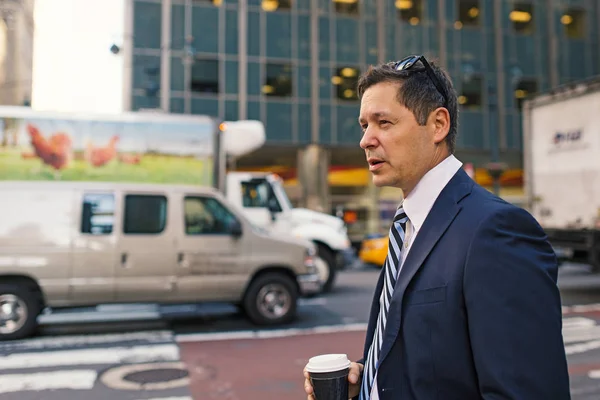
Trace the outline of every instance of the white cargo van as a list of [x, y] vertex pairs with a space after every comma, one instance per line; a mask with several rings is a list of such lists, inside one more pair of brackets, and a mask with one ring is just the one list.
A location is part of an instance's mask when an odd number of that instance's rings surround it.
[[14, 182], [0, 181], [0, 339], [20, 338], [34, 333], [38, 314], [45, 308], [75, 307], [112, 303], [132, 303], [136, 302], [169, 303], [219, 301], [238, 304], [253, 323], [265, 325], [285, 323], [294, 318], [298, 296], [318, 293], [321, 288], [314, 263], [315, 247], [310, 241], [280, 234], [276, 237], [255, 226], [236, 208], [232, 207], [216, 189], [194, 186], [149, 184], [69, 182]]

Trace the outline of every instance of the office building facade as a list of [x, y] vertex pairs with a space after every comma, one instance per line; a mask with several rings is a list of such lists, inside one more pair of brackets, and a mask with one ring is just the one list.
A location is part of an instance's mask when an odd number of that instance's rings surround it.
[[[600, 2], [593, 0], [152, 0], [132, 0], [131, 53], [132, 78], [128, 109], [162, 108], [175, 113], [210, 114], [226, 120], [258, 119], [264, 122], [267, 130], [267, 147], [236, 162], [239, 168], [279, 168], [288, 181], [295, 200], [301, 204], [311, 194], [321, 196], [323, 207], [333, 209], [337, 205], [356, 208], [354, 216], [362, 230], [377, 230], [378, 224], [365, 225], [383, 206], [377, 202], [386, 196], [370, 186], [363, 155], [358, 148], [361, 133], [357, 121], [359, 107], [355, 87], [358, 76], [372, 64], [398, 59], [411, 54], [422, 54], [435, 60], [449, 71], [459, 95], [460, 119], [457, 154], [465, 162], [473, 165], [477, 179], [489, 185], [489, 176], [481, 172], [489, 161], [503, 161], [509, 166], [502, 189], [507, 196], [519, 192], [522, 166], [521, 105], [527, 95], [595, 75], [600, 72], [599, 30]], [[312, 170], [330, 184], [328, 189], [295, 186], [294, 181]], [[352, 177], [343, 177], [343, 171], [354, 171]], [[319, 166], [306, 160], [322, 160]], [[338, 183], [332, 176], [337, 173], [340, 178]]]

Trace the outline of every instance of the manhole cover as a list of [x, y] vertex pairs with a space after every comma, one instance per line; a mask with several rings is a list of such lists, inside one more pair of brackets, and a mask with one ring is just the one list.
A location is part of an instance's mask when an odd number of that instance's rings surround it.
[[107, 386], [114, 389], [123, 390], [162, 390], [185, 386], [189, 385], [189, 380], [187, 368], [184, 363], [175, 362], [173, 363], [135, 364], [121, 366], [107, 370], [101, 377], [101, 381]]
[[137, 372], [130, 373], [122, 377], [124, 380], [142, 384], [161, 382], [166, 382], [175, 380], [183, 378], [188, 376], [188, 371], [174, 368], [163, 368], [161, 369], [154, 369]]

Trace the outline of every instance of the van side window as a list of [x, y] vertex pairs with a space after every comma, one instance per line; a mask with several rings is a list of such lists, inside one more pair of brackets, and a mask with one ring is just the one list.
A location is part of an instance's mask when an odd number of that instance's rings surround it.
[[83, 195], [83, 202], [81, 224], [81, 232], [94, 235], [108, 235], [113, 233], [115, 205], [115, 198], [113, 194], [88, 193]]
[[123, 233], [128, 234], [156, 234], [160, 233], [165, 229], [167, 216], [167, 200], [165, 196], [157, 195], [125, 195], [125, 207]]
[[189, 235], [214, 234], [228, 234], [230, 224], [236, 221], [236, 217], [216, 199], [208, 197], [195, 197], [189, 196], [184, 198], [185, 222], [185, 233]]

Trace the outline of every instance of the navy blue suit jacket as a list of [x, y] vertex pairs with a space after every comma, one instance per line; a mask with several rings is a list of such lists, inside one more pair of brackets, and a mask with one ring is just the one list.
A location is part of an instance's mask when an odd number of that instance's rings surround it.
[[[557, 286], [557, 260], [543, 230], [529, 213], [498, 198], [477, 184], [461, 169], [454, 176], [438, 197], [411, 247], [396, 284], [383, 341], [377, 380], [380, 400], [559, 400], [570, 399], [569, 378], [562, 334], [562, 319], [560, 295]], [[364, 353], [365, 359], [373, 337], [383, 280], [382, 273], [375, 290], [367, 332]]]

